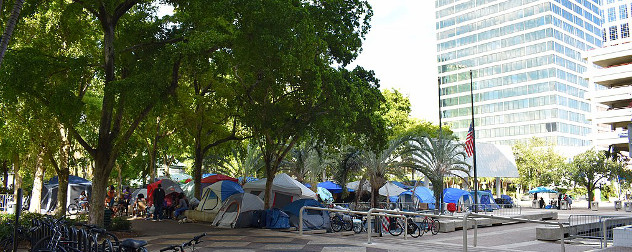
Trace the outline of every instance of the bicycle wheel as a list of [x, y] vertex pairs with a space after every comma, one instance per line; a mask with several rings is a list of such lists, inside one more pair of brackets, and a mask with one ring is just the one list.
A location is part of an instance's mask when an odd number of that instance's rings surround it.
[[353, 225], [352, 220], [347, 220], [349, 221], [344, 221], [343, 225], [343, 229], [346, 231], [351, 231], [353, 229]]
[[429, 220], [426, 218], [424, 218], [420, 224], [419, 226], [420, 228], [420, 230], [422, 233], [423, 236], [423, 233], [427, 233], [429, 230]]
[[440, 223], [438, 219], [434, 219], [436, 220], [432, 221], [431, 226], [431, 231], [433, 235], [434, 235], [438, 234], [440, 226]]
[[416, 223], [412, 222], [412, 219], [408, 224], [408, 229], [407, 231], [410, 236], [414, 238], [420, 237], [423, 234], [420, 229], [417, 225]]
[[51, 242], [52, 236], [46, 236], [35, 243], [34, 247], [33, 245], [30, 251], [33, 252], [66, 252], [67, 250], [62, 246], [58, 244], [53, 247], [50, 246], [54, 243]]
[[13, 237], [10, 237], [6, 238], [1, 241], [0, 242], [0, 251], [5, 252], [13, 251]]
[[343, 222], [341, 217], [339, 216], [334, 216], [331, 220], [331, 225], [332, 229], [334, 232], [338, 232], [342, 230], [343, 226], [342, 224]]
[[79, 209], [79, 207], [75, 204], [73, 203], [68, 206], [67, 210], [70, 215], [74, 215], [78, 213]]
[[353, 229], [354, 233], [358, 234], [362, 232], [363, 230], [363, 228], [365, 224], [365, 222], [361, 222], [360, 224], [356, 225], [353, 226]]
[[112, 242], [108, 239], [106, 238], [102, 243], [100, 252], [101, 251], [106, 252], [114, 252], [113, 245], [112, 247]]
[[398, 222], [394, 222], [396, 223], [389, 224], [388, 230], [391, 235], [395, 236], [399, 236], [403, 232], [403, 228], [401, 224]]

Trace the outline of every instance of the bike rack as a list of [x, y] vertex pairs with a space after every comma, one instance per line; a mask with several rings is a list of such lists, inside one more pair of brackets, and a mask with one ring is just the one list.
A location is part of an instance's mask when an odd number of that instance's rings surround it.
[[[337, 209], [318, 207], [308, 206], [304, 206], [300, 209], [299, 214], [299, 233], [302, 237], [303, 233], [303, 213], [305, 209], [318, 210], [328, 211], [335, 212], [341, 212], [353, 214], [364, 215], [368, 215], [368, 212], [356, 211], [351, 210], [347, 209]], [[374, 214], [372, 215], [381, 216], [404, 218], [405, 220], [405, 216], [401, 215], [385, 214]], [[370, 227], [371, 223], [369, 220], [367, 230], [368, 230], [372, 229]], [[406, 239], [406, 237], [403, 238]]]

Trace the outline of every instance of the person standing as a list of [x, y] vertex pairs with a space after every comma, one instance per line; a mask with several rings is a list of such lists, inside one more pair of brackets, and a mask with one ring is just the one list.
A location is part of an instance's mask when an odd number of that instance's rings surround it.
[[161, 184], [158, 184], [156, 190], [155, 188], [152, 194], [153, 194], [153, 202], [154, 208], [153, 221], [161, 221], [162, 218], [163, 202], [165, 198], [165, 192], [162, 188]]
[[568, 210], [571, 210], [572, 200], [571, 196], [566, 196], [566, 200], [568, 204]]
[[557, 208], [559, 211], [561, 208], [562, 194], [560, 193], [558, 193]]
[[545, 202], [542, 197], [540, 197], [539, 204], [540, 209], [543, 209], [545, 205]]
[[106, 198], [106, 202], [109, 208], [112, 209], [115, 197], [115, 189], [113, 185], [110, 185], [109, 190], [107, 193]]

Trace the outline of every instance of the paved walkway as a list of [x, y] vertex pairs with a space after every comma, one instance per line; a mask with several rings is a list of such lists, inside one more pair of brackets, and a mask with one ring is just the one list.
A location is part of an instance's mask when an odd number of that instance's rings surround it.
[[[373, 237], [373, 244], [367, 244], [367, 233], [356, 235], [344, 236], [339, 233], [309, 234], [301, 236], [296, 232], [289, 232], [261, 229], [223, 229], [211, 227], [208, 223], [180, 223], [169, 220], [161, 222], [153, 222], [145, 220], [132, 220], [133, 228], [139, 235], [138, 239], [147, 240], [149, 244], [147, 248], [151, 251], [157, 251], [170, 245], [180, 244], [203, 232], [208, 234], [199, 245], [197, 251], [462, 251], [463, 231], [448, 233], [441, 233], [434, 236], [427, 234], [419, 238], [410, 238], [404, 240], [402, 236], [395, 237], [387, 234], [383, 237]], [[560, 242], [551, 242], [539, 241], [535, 239], [535, 229], [539, 224], [523, 224], [507, 225], [479, 228], [477, 248], [473, 248], [473, 229], [468, 232], [469, 251], [560, 251]], [[570, 252], [581, 251], [596, 251], [600, 249], [598, 241], [586, 240], [582, 241], [572, 240], [565, 243], [566, 251]], [[602, 211], [596, 212], [580, 209], [569, 211], [559, 211], [560, 221], [565, 221], [570, 214], [631, 214], [626, 212]], [[606, 251], [632, 251], [632, 249], [611, 248]], [[533, 211], [528, 208], [523, 211]]]

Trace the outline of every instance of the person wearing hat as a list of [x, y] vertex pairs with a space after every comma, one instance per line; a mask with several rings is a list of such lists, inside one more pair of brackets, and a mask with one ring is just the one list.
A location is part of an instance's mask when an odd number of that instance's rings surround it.
[[153, 200], [154, 210], [153, 221], [161, 221], [162, 217], [163, 203], [165, 196], [165, 192], [162, 188], [161, 184], [158, 184], [156, 189], [154, 189], [153, 194]]

